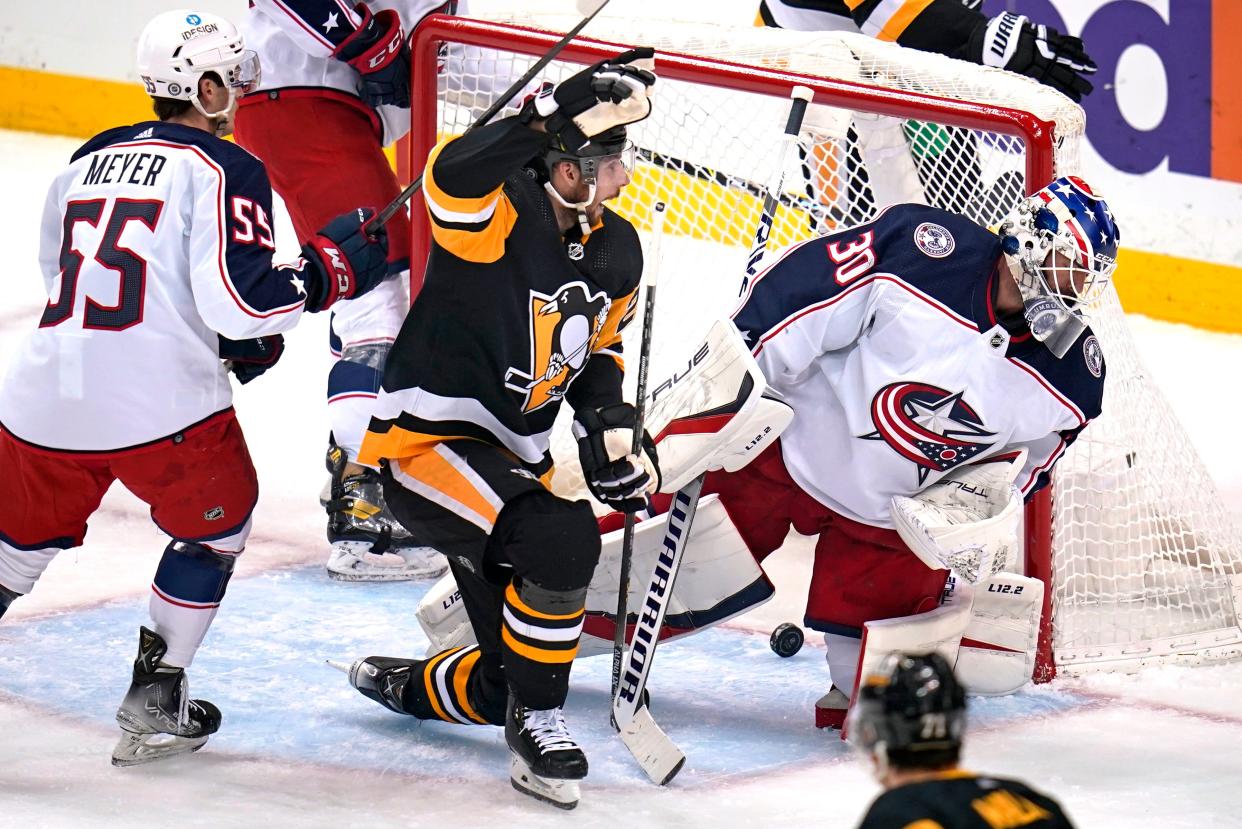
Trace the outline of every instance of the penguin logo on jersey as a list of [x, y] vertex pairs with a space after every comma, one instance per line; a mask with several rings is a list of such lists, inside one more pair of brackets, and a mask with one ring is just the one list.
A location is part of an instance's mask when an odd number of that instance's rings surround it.
[[914, 382], [896, 382], [881, 388], [872, 399], [871, 416], [877, 430], [857, 437], [862, 439], [884, 441], [892, 450], [916, 464], [919, 486], [923, 485], [931, 472], [942, 473], [969, 461], [991, 447], [993, 443], [979, 439], [993, 437], [995, 433], [986, 430], [980, 417], [964, 399], [962, 391], [953, 393], [929, 384]]
[[531, 290], [530, 372], [512, 367], [507, 370], [505, 378], [506, 387], [523, 395], [522, 412], [530, 413], [552, 402], [562, 399], [574, 374], [584, 365], [605, 322], [612, 302], [605, 292], [592, 293], [585, 283], [576, 281], [563, 286], [552, 296]]

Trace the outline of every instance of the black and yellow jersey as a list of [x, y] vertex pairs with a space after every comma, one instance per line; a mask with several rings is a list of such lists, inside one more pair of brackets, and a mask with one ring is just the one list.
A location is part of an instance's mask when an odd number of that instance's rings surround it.
[[859, 31], [883, 41], [895, 42], [906, 47], [966, 59], [967, 47], [974, 29], [987, 24], [987, 17], [977, 10], [977, 4], [968, 4], [960, 0], [760, 0], [757, 25], [776, 27], [802, 31], [849, 30]]
[[874, 801], [858, 829], [1028, 829], [1072, 829], [1072, 824], [1056, 801], [1016, 780], [976, 775], [965, 771], [953, 770], [888, 790]]
[[608, 209], [585, 238], [576, 226], [563, 235], [540, 176], [528, 163], [546, 151], [549, 137], [510, 117], [439, 144], [428, 157], [423, 188], [434, 234], [423, 286], [391, 350], [374, 413], [358, 459], [362, 464], [413, 457], [446, 438], [470, 438], [505, 447], [538, 473], [550, 466], [548, 451], [551, 430], [563, 398], [576, 409], [620, 402], [623, 370], [621, 332], [633, 315], [642, 268], [641, 249], [636, 231], [627, 221]]

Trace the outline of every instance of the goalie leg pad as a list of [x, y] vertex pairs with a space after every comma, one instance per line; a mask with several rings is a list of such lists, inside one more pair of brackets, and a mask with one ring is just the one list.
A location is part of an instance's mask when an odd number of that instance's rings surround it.
[[656, 438], [662, 476], [661, 492], [674, 493], [704, 472], [721, 469], [732, 471], [742, 468], [776, 440], [792, 419], [792, 409], [780, 401], [763, 397], [767, 383], [732, 321], [719, 319], [677, 372], [667, 378], [654, 382], [646, 418], [646, 430]]
[[1041, 612], [1045, 586], [1041, 580], [1008, 573], [999, 573], [985, 584], [977, 586], [970, 621], [965, 631], [955, 667], [955, 674], [971, 694], [1000, 695], [1014, 693], [1030, 681], [1034, 669]]
[[[756, 607], [772, 597], [774, 589], [752, 555], [716, 494], [701, 497], [667, 610], [661, 640], [671, 640], [706, 629]], [[600, 560], [587, 594], [587, 620], [581, 645], [582, 656], [612, 651], [620, 569], [623, 530], [616, 530], [603, 535]], [[628, 600], [628, 620], [632, 625], [641, 609], [643, 580], [651, 571], [663, 548], [665, 521], [649, 519], [636, 525]]]

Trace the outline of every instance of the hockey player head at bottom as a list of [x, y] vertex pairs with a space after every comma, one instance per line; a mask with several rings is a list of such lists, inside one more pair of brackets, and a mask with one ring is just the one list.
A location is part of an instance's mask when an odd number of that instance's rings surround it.
[[958, 767], [967, 723], [965, 691], [947, 660], [937, 652], [923, 654], [897, 653], [886, 657], [877, 671], [862, 678], [847, 724], [851, 742], [871, 763], [872, 771], [886, 790], [872, 805], [860, 825], [864, 829], [894, 826], [954, 827], [958, 829], [989, 829], [996, 826], [1067, 827], [1072, 826], [1056, 801], [1016, 780], [972, 774]]
[[1018, 202], [999, 227], [1005, 265], [1014, 281], [1003, 280], [996, 304], [1001, 312], [1021, 310], [1034, 337], [1061, 358], [1087, 327], [1090, 307], [1104, 295], [1116, 266], [1120, 232], [1106, 202], [1081, 177], [1060, 177], [1031, 196]]

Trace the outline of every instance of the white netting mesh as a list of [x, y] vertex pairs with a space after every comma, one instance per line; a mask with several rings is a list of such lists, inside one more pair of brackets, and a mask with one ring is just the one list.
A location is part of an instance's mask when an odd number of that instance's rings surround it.
[[[994, 225], [1025, 190], [1026, 142], [995, 131], [948, 126], [934, 117], [906, 118], [864, 112], [868, 105], [846, 108], [811, 105], [795, 153], [782, 166], [781, 137], [794, 81], [774, 82], [765, 94], [740, 91], [714, 74], [709, 61], [696, 81], [660, 80], [653, 117], [630, 128], [641, 161], [615, 209], [644, 231], [655, 200], [668, 202], [651, 374], [653, 382], [673, 372], [713, 320], [731, 312], [755, 233], [766, 187], [785, 173], [770, 249], [870, 218], [884, 205], [906, 201], [924, 202], [965, 214], [981, 224]], [[1139, 362], [1112, 289], [1094, 325], [1109, 365], [1104, 414], [1061, 460], [1054, 495], [1054, 643], [1062, 667], [1094, 667], [1118, 659], [1213, 647], [1226, 652], [1242, 641], [1235, 615], [1242, 543], [1174, 417]], [[1025, 110], [1052, 125], [1056, 174], [1078, 173], [1083, 111], [1066, 98], [1026, 78], [844, 33], [803, 33], [769, 29], [729, 29], [693, 24], [600, 18], [589, 28], [593, 38], [770, 69], [854, 82], [867, 86]], [[462, 132], [490, 102], [491, 90], [526, 72], [535, 58], [502, 50], [487, 52], [484, 60], [447, 61], [452, 74], [442, 79], [436, 129], [440, 135]], [[563, 428], [554, 443], [558, 492], [583, 493], [574, 444]], [[519, 25], [564, 32], [576, 18], [515, 19]], [[582, 67], [553, 61], [539, 79], [558, 81]], [[636, 360], [639, 322], [627, 331], [626, 352]]]

